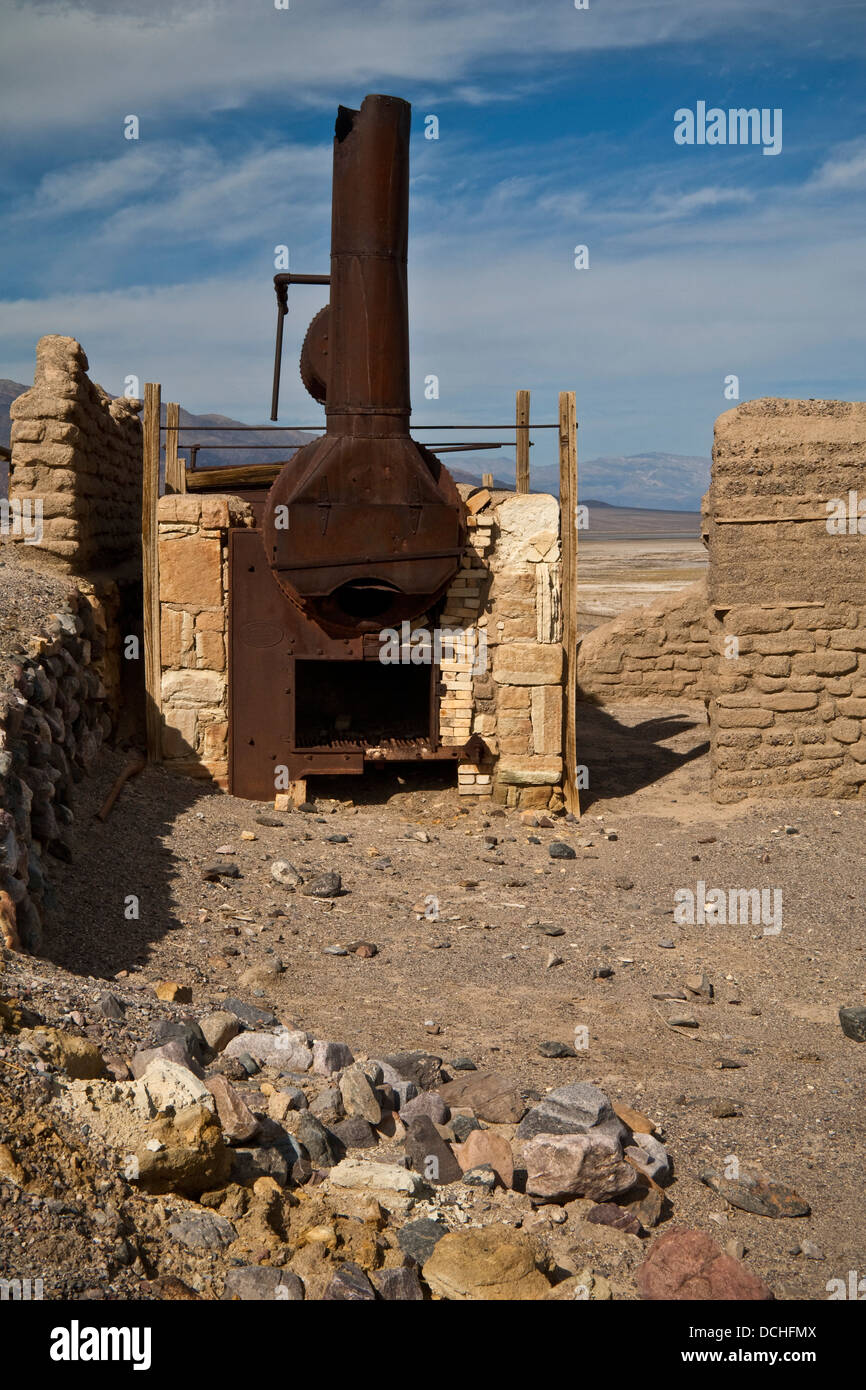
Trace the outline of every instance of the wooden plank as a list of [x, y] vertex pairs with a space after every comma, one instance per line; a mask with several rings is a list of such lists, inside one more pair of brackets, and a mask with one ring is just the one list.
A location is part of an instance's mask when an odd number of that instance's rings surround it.
[[529, 449], [530, 392], [526, 390], [518, 390], [516, 394], [516, 493], [526, 493], [530, 492]]
[[283, 462], [230, 466], [205, 469], [192, 469], [187, 467], [185, 471], [185, 491], [207, 490], [214, 488], [224, 491], [230, 491], [232, 487], [245, 486], [270, 485], [275, 479], [283, 466]]
[[483, 487], [490, 489], [494, 487], [494, 475], [491, 473], [484, 473], [482, 476], [482, 483]]
[[142, 553], [143, 589], [143, 630], [145, 673], [146, 724], [148, 759], [153, 762], [161, 761], [160, 634], [157, 518], [159, 491], [161, 389], [159, 383], [145, 383], [143, 432]]
[[577, 576], [577, 439], [576, 402], [575, 392], [559, 392], [559, 449], [562, 567], [562, 598], [564, 667], [563, 702], [563, 751], [564, 767], [563, 790], [567, 810], [579, 817], [581, 811], [577, 785], [577, 751], [576, 728], [577, 693], [577, 619], [578, 615]]
[[166, 403], [165, 469], [165, 493], [178, 493], [183, 491], [182, 473], [178, 453], [178, 441], [179, 407], [178, 403]]

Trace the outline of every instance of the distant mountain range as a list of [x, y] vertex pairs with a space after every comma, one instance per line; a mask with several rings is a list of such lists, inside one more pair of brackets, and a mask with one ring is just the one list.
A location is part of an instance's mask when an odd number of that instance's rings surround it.
[[[710, 459], [664, 453], [647, 453], [631, 456], [605, 456], [579, 461], [579, 491], [582, 502], [590, 495], [598, 500], [585, 503], [592, 508], [626, 508], [633, 512], [666, 513], [664, 525], [677, 534], [696, 534], [694, 515], [700, 511], [701, 498], [709, 485]], [[218, 432], [217, 426], [239, 426], [242, 422], [216, 414], [196, 415], [180, 409], [180, 451], [188, 457], [191, 444], [198, 445], [197, 467], [211, 467], [280, 461], [288, 456], [291, 448], [306, 442], [311, 435], [288, 429], [277, 435], [265, 428], [256, 428], [235, 434]], [[457, 482], [478, 483], [484, 473], [493, 473], [496, 487], [513, 488], [515, 460], [503, 454], [474, 461], [445, 453], [444, 460]], [[12, 401], [30, 387], [12, 380], [0, 379], [0, 444], [9, 447], [9, 407]], [[531, 469], [531, 490], [558, 493], [558, 467], [550, 466]], [[6, 495], [8, 482], [6, 462], [0, 459], [0, 495]], [[183, 426], [199, 427], [196, 433], [183, 435]]]

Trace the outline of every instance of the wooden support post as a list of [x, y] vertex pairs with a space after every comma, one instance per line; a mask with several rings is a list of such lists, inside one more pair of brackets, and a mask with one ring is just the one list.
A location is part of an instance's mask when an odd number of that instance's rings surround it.
[[142, 545], [143, 599], [143, 626], [147, 751], [149, 762], [161, 761], [160, 630], [158, 555], [158, 511], [159, 489], [161, 389], [159, 383], [145, 383], [143, 432]]
[[489, 489], [492, 489], [494, 485], [494, 475], [491, 473], [484, 473], [482, 476], [482, 486]]
[[567, 810], [579, 817], [580, 813], [579, 791], [577, 785], [577, 742], [576, 738], [577, 672], [577, 437], [576, 400], [574, 392], [559, 392], [559, 456], [562, 560], [562, 594], [564, 677], [563, 694], [563, 753], [564, 767], [563, 792]]
[[175, 402], [166, 404], [165, 470], [165, 493], [185, 493], [185, 466], [178, 455], [179, 405]]
[[530, 492], [529, 448], [530, 392], [526, 390], [518, 390], [516, 394], [516, 493], [526, 493]]

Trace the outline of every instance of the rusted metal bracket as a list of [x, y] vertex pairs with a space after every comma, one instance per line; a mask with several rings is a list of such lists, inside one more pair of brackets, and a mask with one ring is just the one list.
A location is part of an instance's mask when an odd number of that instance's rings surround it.
[[281, 272], [274, 276], [274, 285], [278, 306], [272, 398], [270, 419], [275, 422], [278, 417], [278, 409], [284, 321], [288, 311], [288, 287], [292, 284], [330, 285], [331, 275], [310, 275]]

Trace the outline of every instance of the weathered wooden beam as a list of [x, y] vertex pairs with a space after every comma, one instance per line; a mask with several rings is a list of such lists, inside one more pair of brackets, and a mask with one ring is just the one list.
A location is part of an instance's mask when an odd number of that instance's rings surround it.
[[179, 460], [178, 451], [179, 404], [171, 402], [166, 404], [165, 468], [165, 493], [179, 493], [184, 491], [183, 469]]
[[187, 467], [185, 471], [186, 491], [206, 490], [217, 488], [221, 491], [230, 491], [232, 487], [261, 485], [273, 482], [283, 466], [282, 461], [273, 463], [240, 465], [203, 469], [191, 469]]
[[563, 752], [564, 768], [563, 791], [567, 810], [579, 816], [580, 806], [577, 778], [576, 716], [577, 700], [577, 621], [578, 617], [577, 580], [577, 439], [576, 402], [575, 392], [559, 392], [559, 447], [562, 571], [562, 598], [564, 666], [563, 705]]
[[526, 493], [530, 492], [529, 449], [530, 392], [526, 390], [518, 390], [516, 394], [516, 493]]
[[145, 383], [143, 430], [142, 543], [143, 611], [147, 752], [149, 761], [161, 761], [160, 631], [158, 553], [158, 522], [161, 389], [159, 383]]
[[492, 489], [494, 486], [494, 477], [493, 473], [484, 473], [482, 476], [482, 486], [488, 489]]

